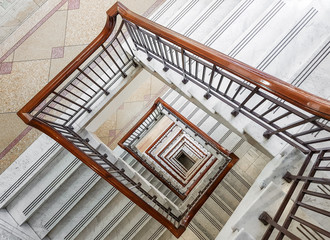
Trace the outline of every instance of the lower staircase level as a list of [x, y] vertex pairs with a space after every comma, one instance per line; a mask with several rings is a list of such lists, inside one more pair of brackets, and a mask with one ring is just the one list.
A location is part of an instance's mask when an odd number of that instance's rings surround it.
[[[98, 176], [64, 149], [59, 147], [53, 155], [46, 152], [42, 157], [45, 158], [44, 166], [32, 173], [28, 182], [23, 182], [24, 174], [16, 182], [16, 194], [11, 195], [9, 191], [13, 185], [7, 189], [8, 196], [3, 194], [3, 214], [9, 213], [15, 222], [30, 229], [40, 239], [168, 239], [175, 238], [169, 231], [114, 188]], [[162, 98], [183, 115], [224, 147], [234, 152], [240, 159], [232, 169], [196, 215], [185, 232], [180, 239], [215, 239], [258, 175], [270, 158], [185, 98], [173, 90], [169, 90]], [[122, 159], [149, 182], [156, 186], [167, 198], [178, 204], [181, 200], [168, 189], [127, 152], [118, 147], [112, 153], [117, 157]], [[91, 133], [86, 133], [92, 141], [96, 141]], [[30, 150], [25, 157], [31, 156], [34, 152]], [[9, 168], [4, 175], [16, 170]], [[24, 158], [24, 153], [18, 161]], [[38, 140], [42, 141], [45, 135]], [[1, 230], [6, 233], [6, 228]], [[41, 161], [37, 157], [36, 161]]]

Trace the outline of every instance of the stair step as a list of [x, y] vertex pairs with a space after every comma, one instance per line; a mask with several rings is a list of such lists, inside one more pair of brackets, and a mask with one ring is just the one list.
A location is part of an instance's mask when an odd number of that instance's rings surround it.
[[[144, 213], [144, 214], [134, 226], [130, 228], [130, 230], [126, 232], [123, 232], [126, 234], [121, 238], [124, 240], [132, 239], [139, 233], [141, 233], [143, 228], [147, 225], [148, 225], [148, 229], [152, 227], [151, 223], [150, 222], [151, 218], [149, 214], [148, 213]], [[144, 239], [146, 239], [145, 237]], [[144, 234], [144, 231], [143, 232]]]
[[[158, 238], [151, 237], [147, 240], [151, 239], [149, 240], [156, 240], [154, 239], [163, 240], [173, 240], [178, 239], [176, 238], [175, 238], [173, 234], [168, 230], [166, 230], [161, 234], [162, 235]], [[181, 238], [179, 238], [179, 239], [183, 239]], [[158, 237], [158, 235], [156, 236]]]
[[204, 240], [211, 239], [207, 236], [206, 236], [204, 232], [200, 229], [199, 228], [194, 222], [195, 221], [191, 221], [186, 230], [183, 234], [182, 237], [184, 239], [193, 239]]
[[[237, 176], [235, 171], [230, 171], [229, 171], [225, 178], [225, 180], [238, 192], [242, 194], [240, 195], [245, 195], [247, 192], [249, 188], [249, 183], [238, 175], [237, 173]], [[234, 172], [234, 174], [232, 173]]]
[[218, 187], [215, 190], [213, 194], [215, 194], [224, 202], [228, 205], [231, 210], [235, 210], [239, 203], [242, 198], [235, 190], [230, 187], [230, 185], [227, 185], [226, 182], [222, 181]]
[[220, 0], [213, 0], [203, 11], [199, 13], [199, 15], [195, 18], [196, 20], [184, 30], [184, 35], [197, 41], [202, 41], [214, 28], [214, 23], [219, 21], [219, 19], [223, 19], [241, 0], [224, 1], [224, 0], [218, 1]]
[[[214, 220], [212, 216], [208, 215], [209, 214], [205, 211], [201, 210], [197, 212], [192, 221], [198, 228], [201, 231], [207, 236], [207, 239], [215, 239], [219, 232], [219, 229], [215, 226], [217, 226], [217, 220]], [[215, 222], [214, 224], [212, 223]]]
[[221, 142], [221, 144], [222, 146], [230, 151], [232, 151], [233, 148], [240, 142], [242, 138], [235, 133], [233, 132], [231, 132], [229, 136]]
[[24, 223], [28, 218], [32, 216], [35, 211], [49, 198], [50, 198], [55, 191], [78, 169], [82, 162], [76, 158], [70, 153], [66, 151], [64, 151], [56, 157], [35, 179], [27, 186], [21, 192], [7, 207], [8, 212], [12, 215], [15, 220], [20, 224]]
[[[295, 25], [291, 27], [290, 31], [284, 32], [282, 36], [270, 46], [271, 51], [266, 51], [262, 58], [263, 62], [258, 62], [257, 68], [275, 76], [287, 82], [291, 76], [299, 69], [304, 62], [301, 60], [312, 56], [316, 49], [318, 48], [319, 42], [323, 42], [329, 36], [330, 29], [330, 25], [327, 19], [330, 8], [330, 3], [313, 2], [307, 7], [305, 15], [299, 18], [299, 22], [295, 23]], [[318, 39], [317, 41], [313, 41], [313, 39]], [[286, 63], [290, 60], [290, 64]]]
[[177, 11], [169, 21], [166, 26], [167, 27], [177, 32], [182, 33], [185, 28], [191, 23], [191, 19], [195, 19], [195, 15], [196, 17], [204, 8], [205, 10], [208, 5], [209, 1], [205, 0], [190, 0], [186, 2], [186, 3], [182, 8]]
[[[107, 182], [102, 179], [84, 196], [86, 197], [82, 198], [67, 215], [49, 232], [48, 236], [52, 239], [63, 239], [67, 240], [76, 238], [81, 232], [88, 228], [90, 222], [97, 220], [99, 215], [104, 209], [110, 205], [114, 207], [116, 203], [120, 204], [117, 206], [122, 206], [129, 200], [125, 198], [120, 193]], [[121, 207], [115, 207], [112, 212], [114, 215], [116, 210], [120, 211]]]
[[156, 12], [152, 14], [149, 18], [150, 20], [162, 25], [166, 25], [166, 24], [173, 15], [174, 11], [175, 12], [183, 6], [185, 2], [184, 1], [176, 0], [168, 0], [170, 1], [165, 1], [163, 5], [158, 8]]
[[50, 162], [64, 149], [57, 143], [45, 134], [42, 134], [37, 140], [32, 143], [30, 147], [19, 156], [0, 176], [0, 207], [2, 208], [6, 206], [36, 177], [47, 165]]
[[217, 123], [218, 125], [218, 121], [212, 117], [210, 116], [201, 124], [200, 124], [199, 128], [205, 133], [208, 133]]
[[[251, 27], [246, 30], [228, 50], [228, 53], [245, 38], [246, 35], [250, 35], [252, 31], [254, 35], [250, 37], [248, 43], [245, 44], [244, 47], [239, 49], [240, 50], [230, 54], [237, 59], [246, 63], [253, 66], [257, 66], [259, 62], [259, 58], [270, 48], [270, 46], [274, 45], [274, 41], [276, 41], [281, 38], [279, 37], [294, 26], [309, 10], [308, 6], [310, 1], [309, 0], [305, 1], [299, 1], [299, 9], [297, 9], [298, 6], [296, 1], [283, 1], [283, 3], [276, 2], [275, 5], [271, 6], [253, 23], [252, 23]], [[217, 48], [220, 43], [214, 43], [210, 46]], [[259, 30], [253, 32], [254, 27]]]
[[158, 239], [167, 229], [152, 217], [149, 217], [146, 223], [140, 230], [132, 239], [134, 240], [147, 239], [149, 240]]
[[[329, 66], [330, 62], [330, 37], [329, 37], [320, 44], [318, 48], [313, 54], [300, 68], [291, 78], [289, 82], [293, 85], [309, 92], [317, 95], [326, 99], [329, 99], [329, 93], [327, 85], [328, 79], [328, 70], [327, 66]], [[308, 79], [317, 79], [317, 84], [315, 84], [315, 81], [311, 81]]]
[[224, 226], [227, 221], [232, 213], [231, 209], [219, 198], [216, 195], [212, 194], [209, 199], [208, 199], [204, 205], [204, 208], [208, 210], [208, 211], [212, 213], [217, 213], [213, 215], [221, 225]]
[[198, 125], [198, 124], [203, 118], [207, 116], [207, 114], [202, 110], [200, 109], [189, 119], [193, 124]]
[[182, 96], [180, 96], [180, 97], [175, 103], [171, 104], [171, 108], [172, 107], [177, 110], [179, 108], [186, 103], [187, 100]]
[[163, 100], [169, 104], [173, 104], [173, 101], [180, 95], [177, 92], [172, 89], [170, 89], [169, 91], [168, 89], [168, 93], [167, 91], [162, 98]]
[[0, 209], [0, 227], [1, 239], [16, 240], [22, 239], [27, 240], [39, 240], [40, 238], [36, 234], [33, 229], [28, 225], [30, 224], [25, 223], [21, 225], [17, 224], [17, 223], [11, 216], [6, 209]]
[[[221, 22], [206, 35], [201, 41], [208, 46], [212, 46], [212, 48], [216, 49], [221, 52], [228, 53], [228, 49], [231, 45], [234, 42], [244, 33], [246, 29], [250, 27], [257, 18], [264, 13], [269, 6], [274, 7], [275, 0], [264, 2], [266, 1], [260, 0], [244, 0], [237, 4], [235, 8], [225, 16]], [[278, 6], [280, 1], [276, 1]]]
[[33, 215], [29, 220], [29, 224], [40, 237], [41, 238], [45, 237], [49, 231], [53, 229], [56, 225], [88, 192], [101, 178], [89, 168], [83, 164], [59, 189], [55, 192], [53, 197], [48, 199]]
[[[103, 224], [101, 224], [97, 221], [98, 222], [91, 223], [91, 228], [88, 232], [89, 226], [84, 230], [77, 239], [92, 239], [98, 240], [103, 239], [120, 239], [130, 230], [132, 226], [131, 224], [134, 223], [134, 218], [140, 219], [144, 214], [144, 212], [132, 202], [128, 201], [124, 206], [119, 208], [120, 211], [116, 211], [112, 208], [105, 208], [105, 211], [109, 209], [108, 213], [103, 212], [97, 217], [101, 219], [104, 218]], [[91, 229], [93, 231], [91, 234]], [[113, 214], [116, 212], [116, 215]]]

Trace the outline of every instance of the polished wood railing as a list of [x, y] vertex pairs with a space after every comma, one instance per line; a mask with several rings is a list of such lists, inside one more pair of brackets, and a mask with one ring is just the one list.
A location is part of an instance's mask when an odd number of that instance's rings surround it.
[[[146, 53], [149, 60], [155, 59], [163, 64], [164, 70], [171, 69], [181, 74], [184, 83], [190, 82], [205, 90], [205, 98], [215, 97], [233, 108], [232, 115], [243, 114], [265, 129], [264, 136], [269, 139], [274, 134], [309, 156], [317, 154], [321, 162], [329, 160], [330, 126], [330, 105], [329, 101], [302, 90], [195, 41], [179, 34], [136, 14], [117, 2], [107, 12], [107, 20], [104, 29], [88, 46], [18, 112], [19, 117], [26, 123], [42, 131], [54, 139], [153, 217], [164, 225], [177, 237], [181, 235], [189, 222], [219, 182], [213, 180], [208, 184], [207, 189], [180, 217], [176, 216], [142, 188], [139, 183], [134, 182], [122, 170], [117, 168], [105, 155], [100, 153], [78, 134], [85, 122], [82, 120], [92, 111], [98, 111], [97, 105], [102, 99], [111, 98], [111, 89], [121, 79], [126, 77], [128, 70], [136, 65], [133, 47]], [[308, 189], [308, 182], [314, 181], [328, 184], [328, 178], [322, 180], [315, 178], [313, 172], [329, 172], [328, 168], [316, 165], [305, 178], [302, 171], [296, 176], [288, 174], [287, 178], [292, 178], [294, 191], [300, 181], [307, 182], [298, 198], [303, 198], [307, 194], [322, 196]], [[306, 225], [292, 213], [282, 228], [277, 228], [281, 213], [277, 213], [274, 219], [266, 218], [265, 222], [271, 225], [264, 238], [265, 240], [275, 228], [280, 231], [279, 240], [285, 235], [292, 219]], [[302, 207], [317, 212], [317, 208], [305, 206], [300, 199], [294, 204], [294, 209]], [[315, 226], [314, 231], [329, 237], [330, 232]], [[122, 19], [118, 32], [114, 32], [118, 14]], [[160, 208], [159, 212], [152, 207], [155, 203]], [[287, 205], [290, 193], [282, 205]], [[323, 215], [329, 216], [329, 212], [322, 212]], [[310, 157], [306, 157], [306, 162], [310, 162]], [[220, 175], [224, 176], [227, 171], [223, 171]], [[122, 29], [126, 27], [127, 33]], [[141, 192], [145, 198], [140, 197]]]

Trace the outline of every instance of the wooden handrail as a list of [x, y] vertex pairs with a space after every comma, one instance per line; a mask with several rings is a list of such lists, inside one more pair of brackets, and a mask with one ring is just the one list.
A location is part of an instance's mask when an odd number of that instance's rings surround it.
[[296, 87], [275, 77], [228, 56], [218, 51], [204, 45], [194, 40], [188, 38], [176, 32], [149, 20], [131, 11], [122, 4], [117, 1], [117, 11], [123, 18], [141, 27], [194, 54], [238, 76], [247, 81], [252, 83], [261, 88], [295, 105], [304, 110], [313, 114], [324, 118], [330, 120], [330, 101], [312, 94]]
[[109, 37], [116, 23], [116, 16], [119, 14], [125, 19], [142, 27], [167, 40], [216, 65], [269, 92], [291, 103], [308, 112], [326, 119], [330, 120], [330, 101], [307, 92], [268, 74], [204, 45], [196, 41], [186, 37], [133, 12], [118, 1], [107, 11], [107, 20], [105, 26], [100, 34], [74, 59], [58, 74], [36, 95], [17, 113], [27, 123], [32, 119], [23, 113], [29, 113], [37, 106], [72, 73]]
[[117, 2], [107, 12], [107, 18], [106, 23], [103, 29], [99, 35], [81, 52], [60, 72], [45, 86], [24, 106], [19, 110], [18, 115], [24, 122], [28, 124], [32, 119], [29, 113], [37, 107], [59, 86], [82, 64], [93, 54], [98, 47], [108, 39], [114, 28], [116, 24], [116, 17], [118, 13], [117, 8]]
[[149, 214], [160, 222], [170, 230], [177, 238], [186, 230], [181, 225], [177, 228], [174, 227], [170, 220], [169, 220], [157, 211], [153, 210], [144, 200], [131, 191], [124, 185], [103, 168], [101, 167], [82, 151], [74, 145], [74, 144], [50, 127], [49, 127], [41, 121], [37, 119], [32, 119], [30, 123], [31, 125], [47, 134], [47, 135], [51, 136], [59, 143], [67, 148], [71, 153], [99, 175], [100, 176], [117, 189], [123, 194], [130, 199], [136, 204]]

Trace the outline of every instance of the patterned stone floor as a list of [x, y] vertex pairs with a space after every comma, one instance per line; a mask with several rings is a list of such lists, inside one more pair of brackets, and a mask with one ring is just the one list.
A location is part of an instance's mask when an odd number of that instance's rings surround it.
[[0, 44], [11, 34], [28, 18], [42, 6], [48, 0], [0, 0]]
[[[0, 175], [35, 139], [42, 133], [27, 126], [17, 117], [16, 112], [27, 102], [84, 48], [90, 42], [94, 39], [104, 26], [105, 20], [105, 11], [116, 1], [112, 0], [41, 0], [0, 0], [0, 17], [5, 15], [5, 9], [14, 8], [20, 2], [37, 4], [39, 9], [27, 8], [24, 16], [22, 15], [16, 29], [9, 34], [0, 34], [4, 39], [0, 46], [0, 161]], [[121, 2], [134, 11], [145, 16], [149, 15], [165, 0], [122, 0]], [[13, 13], [10, 17], [0, 20], [0, 27], [5, 26], [4, 22], [14, 20]], [[22, 3], [21, 9], [17, 9], [17, 14], [24, 8]]]

